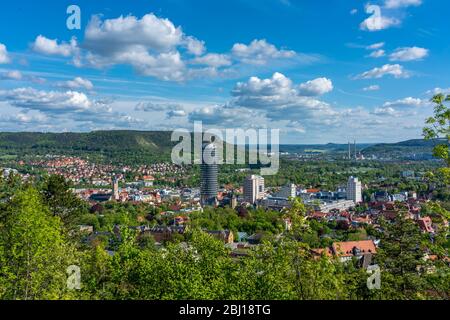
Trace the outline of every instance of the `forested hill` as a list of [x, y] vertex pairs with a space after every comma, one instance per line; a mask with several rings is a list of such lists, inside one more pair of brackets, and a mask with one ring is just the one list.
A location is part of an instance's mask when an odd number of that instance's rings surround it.
[[362, 150], [363, 154], [367, 156], [374, 155], [384, 157], [392, 157], [397, 158], [401, 157], [410, 158], [432, 158], [432, 149], [436, 144], [445, 143], [445, 139], [441, 139], [428, 141], [421, 139], [416, 139], [395, 143], [389, 144], [385, 143], [381, 144], [377, 144], [369, 147]]
[[[67, 155], [88, 157], [93, 160], [130, 164], [136, 164], [147, 163], [151, 161], [169, 161], [172, 148], [177, 142], [171, 142], [171, 132], [167, 131], [97, 131], [88, 133], [0, 133], [0, 157], [15, 157], [22, 159], [28, 156], [43, 155]], [[408, 158], [432, 158], [432, 149], [437, 141], [413, 140], [390, 144], [358, 145], [358, 149], [366, 156], [375, 155], [379, 157]], [[323, 149], [329, 152], [346, 152], [348, 145], [339, 145], [329, 144], [318, 146], [295, 145], [283, 146], [279, 149], [283, 152], [307, 149]]]
[[172, 147], [175, 143], [171, 143], [171, 132], [165, 131], [96, 131], [87, 133], [0, 133], [0, 156], [11, 155], [16, 155], [21, 158], [30, 155], [45, 155], [49, 154], [60, 155], [88, 156], [93, 159], [109, 161], [118, 161], [126, 163], [140, 162], [152, 160], [169, 160]]

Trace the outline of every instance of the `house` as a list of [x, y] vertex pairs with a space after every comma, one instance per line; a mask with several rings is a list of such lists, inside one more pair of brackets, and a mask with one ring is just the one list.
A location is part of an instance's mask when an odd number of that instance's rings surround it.
[[435, 231], [432, 225], [432, 219], [429, 217], [426, 217], [418, 219], [418, 224], [423, 233], [435, 233]]
[[318, 259], [320, 257], [324, 255], [327, 257], [332, 257], [333, 255], [333, 253], [331, 249], [327, 247], [328, 248], [322, 248], [312, 249], [310, 250], [312, 255], [314, 259]]
[[186, 227], [184, 226], [174, 226], [168, 227], [159, 226], [148, 229], [143, 232], [142, 232], [140, 236], [147, 234], [149, 234], [153, 236], [156, 242], [160, 243], [163, 242], [172, 240], [173, 236], [176, 234], [184, 235], [186, 231]]
[[234, 242], [234, 233], [228, 230], [223, 230], [221, 231], [207, 231], [205, 232], [222, 241], [226, 244], [229, 244]]
[[368, 255], [372, 256], [377, 252], [375, 244], [373, 240], [362, 240], [364, 241], [359, 241], [337, 242], [333, 243], [331, 250], [335, 256], [339, 258], [341, 262], [345, 262], [350, 260], [355, 257], [360, 260], [363, 256]]
[[143, 176], [143, 182], [145, 187], [152, 187], [154, 184], [155, 179], [154, 177], [150, 175], [145, 175], [147, 176]]

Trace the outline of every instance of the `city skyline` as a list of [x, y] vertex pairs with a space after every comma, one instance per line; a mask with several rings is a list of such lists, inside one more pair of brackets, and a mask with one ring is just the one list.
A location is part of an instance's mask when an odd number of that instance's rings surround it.
[[[42, 6], [24, 1], [19, 4], [5, 4], [0, 19], [0, 131], [84, 132], [95, 130], [161, 130], [190, 129], [195, 121], [202, 121], [208, 128], [281, 128], [280, 143], [288, 144], [346, 143], [355, 139], [364, 143], [396, 142], [420, 138], [425, 119], [432, 114], [433, 108], [429, 101], [433, 93], [450, 93], [447, 60], [450, 48], [445, 37], [449, 30], [444, 14], [449, 4], [442, 1], [418, 0], [379, 0], [370, 3], [379, 6], [382, 19], [376, 24], [368, 5], [359, 1], [326, 1], [334, 10], [322, 10], [323, 3], [273, 0], [259, 1], [257, 6], [250, 0], [236, 0], [221, 3], [170, 1], [136, 1], [130, 4], [78, 1], [81, 12], [81, 30], [68, 30], [66, 25], [68, 1], [59, 1], [50, 12]], [[435, 17], [431, 22], [427, 18], [431, 11]], [[22, 11], [23, 5], [34, 9]]]

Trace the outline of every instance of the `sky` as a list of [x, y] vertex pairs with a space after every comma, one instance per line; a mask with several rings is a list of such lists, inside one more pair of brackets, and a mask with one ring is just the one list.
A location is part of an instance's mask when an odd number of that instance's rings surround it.
[[[279, 129], [281, 143], [344, 143], [355, 140], [361, 143], [396, 142], [421, 137], [425, 119], [432, 115], [433, 109], [430, 99], [435, 93], [450, 93], [450, 25], [448, 21], [450, 2], [445, 0], [276, 0], [141, 0], [125, 1], [87, 0], [31, 1], [17, 0], [2, 3], [0, 13], [0, 131], [79, 132], [114, 129], [149, 130], [193, 129], [194, 121], [202, 121], [204, 128]], [[80, 8], [80, 29], [67, 28], [67, 20], [72, 15], [66, 11], [71, 4]]]

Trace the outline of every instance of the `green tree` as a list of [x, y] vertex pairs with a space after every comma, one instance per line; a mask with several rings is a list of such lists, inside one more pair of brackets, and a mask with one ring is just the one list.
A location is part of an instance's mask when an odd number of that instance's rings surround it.
[[423, 259], [426, 253], [422, 240], [422, 236], [419, 228], [414, 221], [406, 217], [407, 212], [400, 211], [393, 224], [382, 220], [381, 225], [384, 231], [381, 235], [381, 241], [379, 250], [375, 258], [376, 263], [380, 265], [382, 277], [382, 288], [379, 294], [379, 298], [384, 299], [424, 299], [423, 291], [425, 286], [423, 275], [429, 264]]
[[5, 224], [0, 227], [0, 256], [3, 260], [0, 269], [0, 277], [3, 283], [3, 299], [21, 299], [25, 300], [36, 299], [61, 299], [72, 296], [67, 292], [66, 282], [67, 278], [66, 268], [75, 263], [75, 256], [73, 247], [67, 242], [62, 231], [62, 226], [59, 218], [51, 215], [48, 209], [43, 203], [37, 190], [28, 186], [24, 191], [19, 191], [8, 204]]
[[445, 161], [447, 167], [440, 170], [442, 175], [445, 180], [446, 184], [450, 184], [450, 153], [449, 149], [450, 139], [450, 108], [444, 103], [450, 101], [450, 95], [444, 96], [443, 94], [439, 94], [434, 96], [431, 101], [435, 104], [434, 109], [434, 116], [427, 119], [426, 124], [428, 125], [423, 130], [424, 139], [431, 140], [442, 139], [443, 141], [435, 146], [433, 152], [434, 156]]
[[47, 177], [46, 177], [42, 185], [42, 192], [45, 204], [49, 207], [51, 212], [55, 215], [61, 218], [66, 227], [73, 228], [75, 223], [83, 213], [87, 213], [86, 205], [71, 191], [72, 186], [70, 182], [66, 181], [64, 177], [59, 175], [52, 175]]

